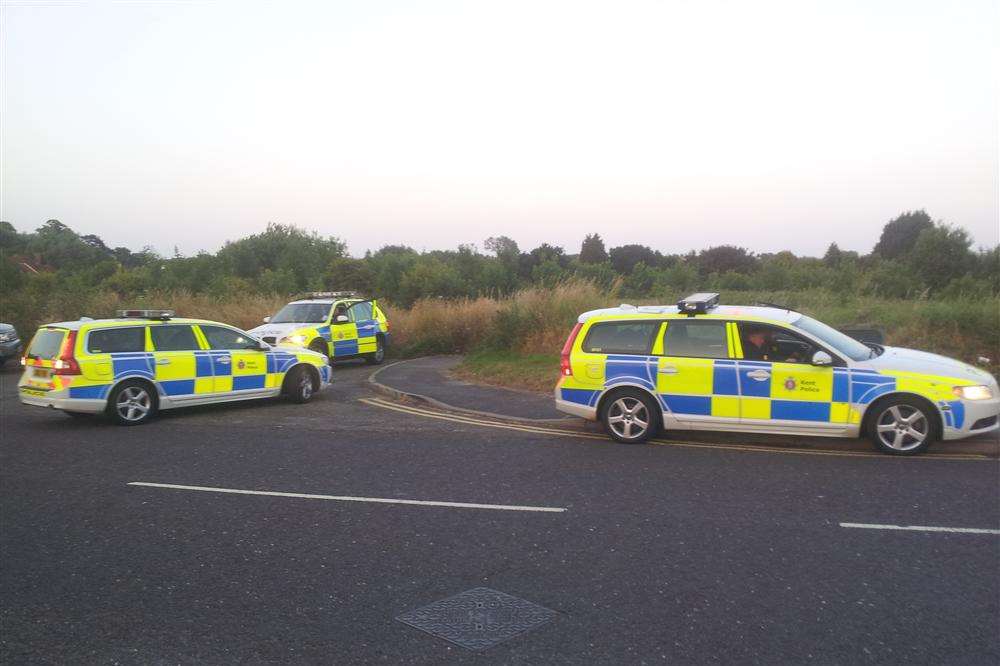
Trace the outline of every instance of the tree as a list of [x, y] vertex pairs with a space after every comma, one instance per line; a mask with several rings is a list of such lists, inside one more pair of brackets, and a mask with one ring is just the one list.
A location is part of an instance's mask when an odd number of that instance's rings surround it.
[[836, 242], [832, 242], [823, 257], [823, 262], [828, 266], [833, 267], [837, 267], [840, 263], [843, 257], [843, 254]]
[[759, 265], [755, 256], [743, 248], [729, 245], [710, 247], [700, 252], [697, 259], [699, 271], [704, 275], [715, 273], [723, 274], [730, 271], [738, 273], [750, 273]]
[[494, 253], [497, 258], [502, 260], [509, 261], [516, 258], [521, 254], [517, 243], [508, 237], [503, 236], [491, 237], [484, 242], [485, 249]]
[[923, 230], [915, 242], [909, 258], [914, 271], [921, 279], [924, 285], [934, 291], [940, 291], [952, 280], [975, 269], [976, 259], [970, 250], [972, 242], [967, 232], [963, 229], [944, 224], [937, 224]]
[[579, 257], [579, 261], [584, 264], [597, 264], [602, 263], [608, 260], [608, 255], [605, 249], [604, 242], [598, 234], [594, 233], [586, 236], [582, 244]]
[[637, 264], [642, 263], [650, 267], [655, 267], [660, 264], [661, 254], [646, 246], [635, 244], [631, 244], [612, 248], [609, 252], [609, 257], [615, 272], [624, 275], [630, 274]]
[[887, 223], [884, 227], [879, 240], [873, 249], [873, 253], [878, 255], [885, 259], [896, 259], [904, 257], [914, 248], [918, 238], [923, 231], [933, 228], [934, 224], [929, 215], [922, 209], [915, 211], [908, 211]]

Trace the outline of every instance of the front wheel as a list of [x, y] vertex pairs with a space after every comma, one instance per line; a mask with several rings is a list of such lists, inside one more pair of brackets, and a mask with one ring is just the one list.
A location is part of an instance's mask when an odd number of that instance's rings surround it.
[[158, 410], [156, 394], [148, 384], [138, 381], [127, 381], [116, 387], [108, 402], [108, 413], [112, 420], [120, 425], [131, 426], [143, 424], [153, 418]]
[[935, 440], [935, 429], [927, 406], [918, 401], [903, 397], [890, 399], [875, 406], [875, 416], [869, 421], [868, 436], [880, 451], [894, 455], [914, 455], [927, 450]]
[[376, 336], [376, 351], [365, 356], [365, 360], [368, 364], [375, 365], [381, 364], [385, 358], [385, 346], [383, 336]]
[[601, 411], [601, 419], [609, 435], [618, 442], [633, 444], [643, 443], [657, 433], [658, 425], [659, 411], [647, 394], [636, 390], [627, 390], [613, 395], [605, 401]]
[[304, 404], [312, 399], [314, 392], [314, 387], [312, 378], [306, 367], [302, 366], [297, 366], [286, 376], [284, 387], [284, 395], [291, 401], [298, 404]]

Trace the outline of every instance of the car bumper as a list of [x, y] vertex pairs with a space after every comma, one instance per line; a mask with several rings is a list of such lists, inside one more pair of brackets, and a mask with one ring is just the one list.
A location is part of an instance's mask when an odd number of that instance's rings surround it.
[[954, 440], [990, 432], [1000, 429], [1000, 397], [989, 400], [964, 400], [960, 402], [962, 413], [959, 420], [956, 408], [951, 408], [951, 426], [947, 422], [949, 416], [945, 415], [946, 422], [942, 439], [947, 440]]
[[597, 409], [595, 407], [565, 399], [564, 398], [561, 386], [557, 385], [554, 390], [555, 406], [558, 411], [593, 421], [597, 419]]
[[89, 399], [69, 398], [66, 391], [45, 391], [26, 386], [19, 386], [18, 394], [21, 404], [77, 412], [97, 413], [103, 411], [106, 406], [106, 401], [101, 399]]

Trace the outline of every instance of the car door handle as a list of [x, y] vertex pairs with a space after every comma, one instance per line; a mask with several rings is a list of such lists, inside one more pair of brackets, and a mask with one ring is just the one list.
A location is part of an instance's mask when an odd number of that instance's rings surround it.
[[659, 368], [658, 371], [659, 374], [678, 374], [679, 371], [677, 367], [670, 365], [666, 365]]
[[170, 360], [165, 358], [161, 358], [156, 360], [156, 364], [159, 365], [168, 365], [172, 362]]
[[765, 370], [755, 370], [747, 373], [747, 377], [748, 377], [757, 381], [764, 381], [770, 378], [770, 373]]

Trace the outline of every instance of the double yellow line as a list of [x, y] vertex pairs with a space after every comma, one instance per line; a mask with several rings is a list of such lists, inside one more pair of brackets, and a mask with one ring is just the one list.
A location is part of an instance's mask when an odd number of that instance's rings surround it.
[[[519, 424], [411, 406], [379, 398], [359, 398], [359, 401], [368, 405], [411, 415], [463, 424], [554, 436], [609, 441], [608, 436], [554, 427]], [[660, 446], [753, 452], [842, 457], [855, 457], [876, 458], [885, 460], [894, 459], [917, 460], [975, 461], [992, 460], [989, 456], [977, 454], [927, 454], [902, 458], [894, 458], [881, 453], [787, 448], [768, 446], [706, 443], [669, 439], [653, 439], [648, 443]]]

